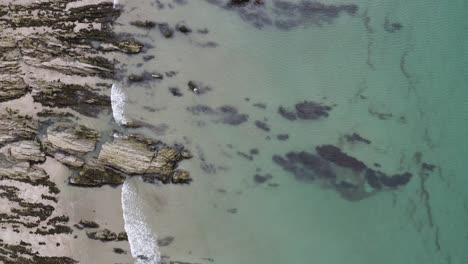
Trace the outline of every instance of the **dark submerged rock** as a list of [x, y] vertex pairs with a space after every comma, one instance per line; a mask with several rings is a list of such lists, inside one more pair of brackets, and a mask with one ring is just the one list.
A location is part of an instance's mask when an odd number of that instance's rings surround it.
[[355, 171], [362, 171], [368, 167], [361, 161], [344, 153], [342, 150], [335, 146], [331, 145], [316, 146], [317, 153], [323, 158], [339, 166], [349, 168]]
[[164, 36], [166, 38], [172, 38], [172, 37], [174, 33], [174, 29], [171, 27], [170, 27], [168, 23], [159, 23], [158, 26], [160, 32], [162, 36]]
[[354, 133], [350, 135], [345, 135], [344, 137], [348, 142], [353, 143], [361, 142], [367, 144], [371, 144], [371, 141], [367, 139], [356, 133]]
[[390, 33], [394, 33], [401, 30], [403, 27], [404, 26], [400, 23], [396, 22], [389, 22], [391, 21], [387, 18], [385, 18], [384, 27], [385, 31]]
[[270, 174], [268, 173], [264, 175], [256, 174], [254, 176], [254, 182], [258, 184], [262, 184], [272, 179], [274, 177]]
[[287, 134], [279, 134], [278, 136], [277, 134], [277, 139], [281, 141], [285, 141], [289, 139], [289, 135]]
[[80, 225], [84, 228], [99, 228], [99, 224], [95, 223], [97, 222], [85, 220], [80, 220], [79, 225]]
[[151, 29], [149, 28], [154, 28], [156, 25], [156, 23], [152, 21], [145, 20], [145, 21], [138, 20], [130, 23], [132, 25], [137, 27]]
[[304, 119], [311, 120], [328, 117], [328, 113], [331, 109], [331, 107], [330, 106], [322, 105], [322, 104], [310, 101], [305, 101], [295, 105], [296, 113], [298, 118], [300, 119]]
[[191, 80], [188, 83], [189, 90], [196, 94], [197, 95], [202, 95], [212, 90], [212, 88], [200, 82]]
[[297, 119], [296, 113], [289, 110], [282, 106], [281, 105], [278, 109], [278, 113], [285, 118], [292, 121]]
[[391, 188], [395, 188], [408, 184], [412, 176], [412, 174], [408, 172], [406, 172], [402, 174], [397, 174], [392, 176], [382, 175], [380, 175], [379, 179], [382, 184], [386, 187]]
[[175, 238], [172, 236], [168, 236], [157, 240], [157, 242], [158, 246], [163, 247], [169, 246], [174, 240]]
[[270, 130], [270, 128], [268, 124], [262, 121], [256, 120], [255, 123], [256, 127], [262, 130], [269, 132]]
[[179, 97], [182, 97], [183, 95], [179, 88], [177, 87], [170, 87], [168, 88], [170, 92], [173, 96]]
[[185, 23], [181, 22], [177, 24], [175, 28], [176, 28], [176, 30], [184, 34], [188, 34], [192, 32], [192, 29], [188, 27]]

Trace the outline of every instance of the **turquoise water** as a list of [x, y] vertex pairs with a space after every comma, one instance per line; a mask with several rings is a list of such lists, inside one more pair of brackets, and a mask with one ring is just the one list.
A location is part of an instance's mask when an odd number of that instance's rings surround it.
[[[166, 124], [166, 132], [149, 134], [164, 141], [184, 143], [196, 157], [180, 165], [191, 172], [195, 182], [187, 186], [150, 186], [135, 177], [130, 182], [141, 199], [140, 206], [150, 229], [160, 238], [173, 236], [174, 242], [158, 249], [173, 260], [201, 263], [312, 263], [467, 263], [468, 257], [465, 247], [468, 237], [468, 198], [464, 163], [468, 149], [466, 120], [468, 115], [467, 90], [468, 53], [465, 43], [468, 36], [467, 3], [463, 1], [417, 1], [328, 1], [323, 4], [355, 4], [358, 8], [355, 14], [341, 13], [336, 17], [304, 15], [296, 27], [285, 30], [266, 24], [261, 30], [243, 19], [236, 10], [227, 10], [206, 1], [190, 1], [183, 5], [174, 3], [161, 9], [147, 1], [121, 3], [125, 11], [115, 29], [130, 33], [151, 46], [144, 55], [154, 55], [155, 59], [145, 62], [142, 55], [124, 58], [126, 73], [177, 71], [177, 75], [159, 82], [123, 86], [128, 99], [124, 114], [131, 120], [141, 120], [156, 125]], [[350, 199], [328, 180], [301, 180], [274, 162], [272, 156], [303, 151], [314, 153], [318, 145], [334, 145], [373, 168], [390, 175], [408, 172], [413, 175], [408, 183], [398, 188], [375, 192], [350, 170], [332, 165], [339, 179], [364, 187], [358, 198]], [[332, 106], [328, 117], [312, 120], [287, 120], [278, 113], [279, 105], [292, 109], [304, 99]], [[164, 39], [157, 29], [145, 30], [130, 26], [129, 22], [138, 19], [175, 24], [183, 20], [195, 31], [187, 35], [177, 32], [172, 39]], [[238, 125], [224, 124], [223, 113], [193, 115], [187, 108], [200, 104], [216, 108], [225, 105], [233, 106], [242, 114], [248, 115], [248, 120]], [[197, 80], [213, 88], [201, 96], [188, 91], [188, 80]], [[371, 144], [346, 142], [345, 135], [356, 133], [369, 140]], [[265, 131], [254, 126], [257, 119], [269, 125], [271, 131]], [[254, 174], [273, 176], [264, 183], [255, 182]], [[249, 160], [237, 152], [248, 153], [253, 148], [260, 152]], [[184, 95], [176, 98], [167, 90], [177, 86]], [[289, 134], [288, 141], [277, 140], [277, 134]], [[423, 163], [435, 165], [432, 172], [423, 169]], [[208, 41], [217, 42], [217, 47], [202, 47]], [[208, 28], [209, 34], [196, 33], [200, 28]], [[254, 103], [264, 103], [266, 108], [255, 107]], [[274, 12], [270, 10], [267, 16], [275, 20]], [[155, 112], [146, 111], [145, 107], [156, 108]], [[265, 1], [269, 10], [273, 2]]]

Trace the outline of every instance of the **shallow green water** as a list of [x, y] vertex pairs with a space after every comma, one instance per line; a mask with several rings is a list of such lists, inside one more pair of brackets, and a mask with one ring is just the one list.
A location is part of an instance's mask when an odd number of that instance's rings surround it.
[[[359, 8], [354, 16], [344, 13], [328, 22], [315, 23], [310, 20], [288, 31], [269, 26], [259, 29], [242, 20], [237, 12], [225, 10], [204, 1], [195, 1], [162, 10], [143, 1], [123, 3], [126, 10], [116, 30], [138, 34], [138, 38], [155, 46], [146, 52], [157, 57], [137, 68], [143, 57], [126, 58], [128, 72], [175, 70], [178, 74], [161, 82], [123, 88], [129, 99], [126, 109], [126, 117], [169, 126], [167, 132], [155, 136], [166, 141], [183, 143], [195, 154], [195, 158], [181, 165], [192, 173], [195, 182], [188, 186], [151, 186], [132, 178], [131, 183], [143, 201], [142, 208], [151, 230], [160, 237], [173, 236], [175, 241], [159, 251], [175, 260], [209, 263], [209, 259], [222, 264], [245, 263], [465, 263], [468, 259], [465, 247], [468, 237], [468, 197], [464, 163], [468, 149], [466, 137], [468, 130], [467, 76], [468, 52], [466, 47], [468, 22], [465, 16], [468, 5], [465, 1], [417, 1], [343, 1]], [[373, 168], [392, 174], [410, 172], [413, 176], [406, 186], [372, 193], [354, 200], [347, 199], [328, 181], [302, 181], [273, 162], [273, 155], [283, 155], [290, 151], [307, 151], [315, 154], [315, 147], [324, 144], [334, 145]], [[278, 113], [278, 106], [292, 107], [305, 99], [333, 106], [328, 117], [317, 120], [287, 120]], [[209, 28], [209, 34], [177, 34], [171, 39], [164, 39], [157, 30], [141, 30], [127, 25], [137, 19], [174, 23], [185, 21], [192, 28]], [[230, 104], [249, 116], [248, 121], [236, 126], [222, 124], [217, 114], [192, 115], [186, 108], [198, 104], [216, 107]], [[214, 90], [198, 96], [187, 90], [188, 80], [202, 81]], [[355, 132], [370, 140], [371, 144], [347, 142], [343, 136]], [[273, 178], [264, 183], [256, 183], [253, 175], [270, 173]], [[338, 178], [352, 178], [350, 169], [336, 168]], [[166, 89], [178, 86], [185, 96], [175, 98]], [[254, 148], [260, 152], [251, 160], [239, 155]], [[267, 132], [256, 127], [255, 120], [265, 121], [271, 129]], [[213, 41], [220, 45], [214, 48], [201, 47], [198, 43]], [[402, 28], [389, 33], [388, 23], [400, 23]], [[423, 163], [436, 165], [432, 172], [422, 170]], [[155, 112], [144, 111], [143, 105], [162, 109]], [[288, 141], [277, 140], [277, 134], [289, 134]], [[254, 107], [254, 103], [266, 103], [266, 109]], [[203, 170], [209, 164], [215, 169]]]

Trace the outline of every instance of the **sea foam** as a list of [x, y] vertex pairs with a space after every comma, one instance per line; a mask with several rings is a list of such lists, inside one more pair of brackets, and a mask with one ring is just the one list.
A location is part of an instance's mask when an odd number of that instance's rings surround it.
[[124, 183], [122, 189], [121, 197], [124, 221], [130, 247], [131, 253], [135, 260], [135, 264], [158, 264], [161, 258], [157, 243], [157, 236], [152, 232], [147, 223], [143, 214], [143, 210], [141, 206], [141, 199], [138, 195], [136, 186], [131, 180], [127, 179]]
[[112, 108], [113, 116], [117, 124], [122, 125], [127, 123], [127, 121], [124, 115], [124, 110], [126, 99], [126, 97], [122, 90], [117, 84], [113, 84], [111, 90], [111, 104]]

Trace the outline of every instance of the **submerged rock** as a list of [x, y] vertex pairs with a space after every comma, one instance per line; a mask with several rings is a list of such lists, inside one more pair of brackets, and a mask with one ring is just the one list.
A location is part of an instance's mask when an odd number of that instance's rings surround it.
[[274, 177], [270, 174], [268, 173], [264, 175], [256, 174], [254, 176], [254, 182], [258, 184], [262, 184], [272, 179]]
[[322, 117], [328, 117], [328, 113], [331, 109], [331, 107], [330, 106], [322, 105], [322, 104], [310, 101], [305, 101], [295, 105], [296, 112], [299, 119], [318, 119]]
[[361, 142], [367, 144], [371, 144], [371, 141], [367, 139], [356, 133], [354, 133], [350, 135], [345, 135], [344, 137], [348, 142], [353, 143]]
[[137, 20], [130, 23], [130, 24], [137, 27], [144, 28], [154, 28], [156, 25], [156, 23], [152, 21], [144, 20], [146, 21]]
[[172, 37], [174, 33], [174, 29], [171, 27], [170, 27], [168, 23], [159, 23], [158, 26], [159, 30], [161, 34], [162, 35], [166, 38], [170, 38]]
[[316, 146], [317, 153], [323, 158], [339, 166], [349, 168], [355, 171], [362, 171], [368, 167], [361, 161], [344, 153], [342, 150], [335, 146], [331, 145]]
[[191, 28], [188, 27], [185, 23], [181, 22], [177, 24], [175, 28], [176, 28], [176, 30], [184, 34], [188, 34], [192, 32]]
[[191, 80], [191, 81], [188, 82], [189, 91], [190, 90], [197, 95], [202, 95], [212, 90], [212, 88], [200, 82]]

